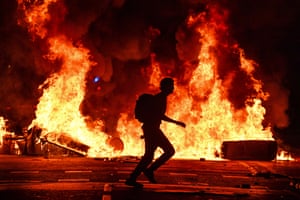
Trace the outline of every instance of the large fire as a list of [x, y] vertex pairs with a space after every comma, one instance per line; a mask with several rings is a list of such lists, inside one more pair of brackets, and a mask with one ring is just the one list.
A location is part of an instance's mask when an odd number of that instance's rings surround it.
[[[222, 142], [228, 140], [247, 140], [251, 139], [262, 140], [273, 140], [271, 129], [262, 125], [266, 111], [262, 103], [269, 95], [262, 90], [262, 82], [254, 77], [254, 72], [258, 66], [253, 60], [247, 59], [243, 51], [238, 44], [229, 41], [228, 30], [226, 23], [226, 12], [220, 13], [216, 6], [210, 5], [206, 12], [192, 15], [186, 20], [186, 27], [193, 27], [199, 36], [199, 51], [198, 55], [199, 63], [196, 68], [189, 69], [190, 73], [187, 83], [183, 84], [177, 80], [174, 94], [170, 95], [167, 114], [173, 118], [182, 120], [188, 125], [185, 129], [171, 124], [163, 123], [162, 128], [176, 148], [175, 158], [184, 158], [197, 159], [201, 157], [209, 159], [216, 159], [216, 154], [220, 152]], [[132, 110], [122, 113], [119, 118], [116, 131], [120, 134], [120, 138], [124, 144], [124, 148], [117, 148], [111, 145], [113, 138], [103, 131], [103, 121], [94, 122], [93, 125], [87, 123], [87, 118], [80, 113], [80, 106], [85, 94], [85, 80], [87, 73], [95, 64], [90, 55], [89, 49], [79, 43], [75, 43], [69, 38], [60, 34], [49, 34], [45, 25], [52, 17], [48, 11], [49, 5], [57, 4], [58, 0], [30, 1], [18, 0], [19, 7], [25, 13], [21, 23], [26, 25], [33, 38], [38, 37], [46, 39], [49, 47], [49, 54], [45, 56], [50, 61], [59, 60], [62, 66], [60, 71], [53, 74], [40, 87], [43, 91], [36, 110], [36, 117], [32, 122], [31, 126], [37, 126], [43, 129], [42, 135], [53, 142], [62, 135], [68, 136], [73, 139], [89, 146], [88, 156], [101, 156], [110, 157], [124, 155], [143, 155], [143, 140], [140, 139], [141, 131], [139, 122], [131, 117]], [[221, 53], [217, 51], [220, 46], [224, 49], [235, 52], [239, 58], [239, 70], [244, 72], [251, 84], [247, 86], [254, 92], [244, 101], [244, 106], [237, 109], [228, 98], [228, 85], [236, 74], [232, 73], [221, 78], [217, 72], [218, 66], [223, 64], [218, 63], [218, 55]], [[153, 55], [152, 61], [149, 86], [146, 90], [157, 87], [160, 81], [165, 75], [160, 66]]]
[[[246, 107], [242, 110], [235, 110], [226, 95], [227, 90], [216, 73], [217, 69], [216, 56], [213, 51], [218, 46], [217, 35], [226, 31], [226, 27], [215, 12], [214, 7], [211, 7], [209, 18], [204, 12], [195, 17], [191, 16], [187, 22], [189, 25], [200, 24], [197, 29], [201, 36], [199, 44], [202, 44], [199, 54], [199, 64], [192, 74], [188, 87], [177, 84], [175, 94], [169, 98], [169, 105], [168, 114], [187, 123], [187, 127], [183, 129], [171, 124], [163, 123], [161, 126], [175, 146], [177, 151], [175, 157], [180, 158], [195, 158], [204, 157], [210, 159], [216, 159], [216, 152], [220, 152], [220, 147], [223, 141], [230, 140], [245, 140], [249, 139], [262, 140], [273, 140], [270, 127], [263, 127], [262, 122], [264, 118], [265, 109], [262, 105], [262, 99], [268, 98], [261, 88], [261, 82], [255, 79], [252, 74], [257, 66], [255, 62], [246, 58], [242, 50], [234, 43], [232, 47], [240, 56], [241, 70], [246, 72], [253, 82], [252, 86], [257, 93], [256, 97], [249, 97], [245, 103]], [[128, 136], [128, 132], [136, 135], [136, 124], [126, 118], [126, 114], [119, 119], [119, 130], [122, 134], [122, 138], [126, 144], [135, 144], [139, 141], [132, 141], [133, 138]], [[149, 85], [153, 84], [158, 86], [163, 74], [157, 71], [158, 62], [153, 64], [153, 71]], [[128, 146], [124, 152], [138, 154], [142, 154], [140, 145], [134, 148]], [[202, 98], [205, 94], [206, 101], [197, 101], [197, 98]], [[229, 78], [225, 81], [230, 81], [230, 76]]]

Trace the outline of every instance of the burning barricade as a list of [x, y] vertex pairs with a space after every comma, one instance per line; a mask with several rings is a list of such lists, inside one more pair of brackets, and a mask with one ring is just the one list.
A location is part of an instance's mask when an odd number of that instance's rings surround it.
[[45, 137], [41, 139], [43, 144], [43, 153], [45, 157], [60, 156], [86, 156], [89, 148], [90, 147], [80, 142], [73, 139], [65, 134], [49, 133], [45, 136]]
[[16, 135], [13, 133], [5, 132], [3, 131], [4, 134], [2, 134], [0, 146], [0, 153], [3, 154], [26, 155], [31, 155], [48, 157], [57, 156], [86, 156], [89, 148], [88, 146], [77, 141], [73, 139], [65, 134], [59, 133], [61, 134], [55, 133], [49, 133], [41, 137], [42, 129], [37, 127], [33, 127], [23, 132], [23, 136]]

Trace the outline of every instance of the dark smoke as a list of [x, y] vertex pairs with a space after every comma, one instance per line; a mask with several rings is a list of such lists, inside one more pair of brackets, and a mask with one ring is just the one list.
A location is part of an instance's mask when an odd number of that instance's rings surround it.
[[[266, 118], [274, 124], [274, 137], [287, 142], [292, 147], [300, 147], [299, 141], [300, 133], [300, 116], [300, 97], [299, 90], [300, 80], [297, 72], [300, 65], [300, 59], [299, 55], [300, 49], [299, 27], [300, 23], [300, 2], [291, 0], [278, 0], [250, 1], [252, 0], [240, 1], [235, 0], [231, 1], [227, 1], [226, 4], [231, 13], [230, 23], [232, 36], [237, 40], [243, 49], [245, 49], [246, 55], [255, 60], [260, 65], [257, 75], [264, 83], [264, 90], [270, 93], [270, 97], [264, 106], [267, 108]], [[288, 117], [288, 121], [286, 121], [280, 113], [285, 113]], [[288, 107], [284, 106], [288, 103]], [[286, 100], [285, 96], [289, 97]]]
[[[207, 1], [187, 0], [86, 0], [65, 0], [48, 8], [52, 14], [52, 19], [47, 25], [50, 36], [61, 32], [76, 42], [80, 41], [90, 49], [92, 57], [98, 64], [89, 71], [87, 78], [87, 89], [85, 99], [82, 103], [81, 108], [83, 114], [92, 118], [105, 120], [107, 134], [115, 134], [116, 123], [120, 113], [131, 110], [137, 94], [145, 90], [149, 76], [148, 72], [153, 56], [162, 66], [162, 72], [166, 75], [176, 77], [181, 84], [185, 84], [189, 78], [190, 72], [198, 63], [197, 56], [199, 35], [194, 32], [193, 27], [188, 28], [185, 24], [187, 17], [191, 14], [196, 14], [206, 10]], [[282, 128], [295, 138], [299, 132], [300, 99], [298, 91], [299, 79], [296, 70], [299, 65], [299, 28], [300, 16], [299, 12], [300, 2], [291, 0], [266, 0], [262, 1], [244, 0], [214, 1], [229, 10], [228, 21], [230, 35], [245, 51], [246, 57], [256, 61], [259, 66], [254, 76], [265, 84], [262, 89], [270, 93], [270, 97], [264, 104], [267, 109], [265, 125], [271, 124], [276, 127]], [[59, 70], [59, 63], [49, 63], [44, 56], [48, 52], [44, 39], [32, 38], [25, 27], [17, 24], [17, 16], [20, 16], [16, 1], [2, 0], [0, 4], [0, 83], [0, 116], [4, 116], [9, 122], [10, 129], [16, 131], [28, 126], [34, 117], [35, 108], [42, 93], [38, 88], [51, 74]], [[237, 109], [243, 108], [245, 100], [249, 94], [255, 93], [252, 88], [246, 88], [247, 84], [252, 82], [247, 76], [238, 70], [238, 58], [231, 52], [226, 52], [221, 46], [219, 50], [219, 74], [222, 79], [233, 75], [232, 87], [229, 91], [229, 98], [234, 104]], [[95, 76], [101, 77], [99, 82], [93, 83]], [[236, 87], [242, 85], [246, 87]]]

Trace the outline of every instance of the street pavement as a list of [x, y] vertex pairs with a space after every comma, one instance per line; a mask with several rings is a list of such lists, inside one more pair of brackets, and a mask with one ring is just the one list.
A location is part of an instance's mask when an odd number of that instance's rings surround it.
[[137, 157], [127, 156], [116, 158], [91, 158], [75, 156], [73, 157], [57, 157], [45, 158], [41, 156], [32, 156], [0, 155], [0, 191], [1, 199], [18, 200], [16, 199], [24, 200], [28, 199], [33, 200], [63, 200], [67, 199], [74, 200], [146, 200], [154, 199], [175, 200], [183, 199], [185, 200], [204, 199], [233, 199], [262, 200], [266, 199], [283, 200], [295, 200], [300, 199], [299, 185], [300, 183], [300, 161], [243, 161], [215, 160], [194, 160], [172, 159], [156, 171], [155, 175], [158, 183], [154, 184], [149, 183], [143, 174], [139, 177], [138, 181], [144, 184], [144, 189], [136, 189], [124, 184], [125, 180], [134, 168], [139, 160]]

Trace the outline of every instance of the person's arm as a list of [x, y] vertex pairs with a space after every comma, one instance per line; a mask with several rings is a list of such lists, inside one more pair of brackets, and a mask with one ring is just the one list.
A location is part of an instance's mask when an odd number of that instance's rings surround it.
[[186, 126], [184, 122], [183, 124], [183, 122], [172, 119], [165, 115], [164, 115], [162, 119], [163, 120], [169, 122], [174, 123], [180, 126], [185, 127]]

